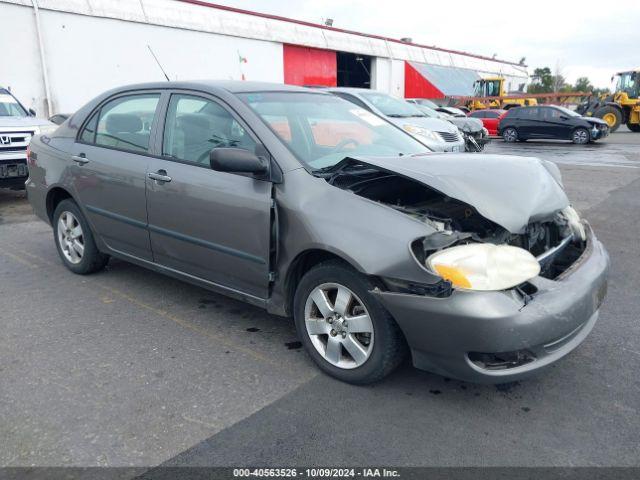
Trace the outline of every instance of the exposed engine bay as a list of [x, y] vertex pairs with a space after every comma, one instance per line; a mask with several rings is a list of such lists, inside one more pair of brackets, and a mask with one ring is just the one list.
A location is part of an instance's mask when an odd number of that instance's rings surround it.
[[561, 274], [579, 258], [586, 246], [584, 231], [578, 236], [567, 218], [560, 211], [554, 217], [527, 224], [524, 233], [514, 234], [479, 214], [474, 207], [442, 193], [410, 178], [349, 159], [322, 176], [332, 185], [392, 208], [423, 222], [435, 229], [436, 233], [415, 241], [412, 246], [413, 253], [422, 265], [430, 254], [443, 248], [474, 242], [516, 246], [524, 249], [540, 259], [541, 276], [552, 279]]

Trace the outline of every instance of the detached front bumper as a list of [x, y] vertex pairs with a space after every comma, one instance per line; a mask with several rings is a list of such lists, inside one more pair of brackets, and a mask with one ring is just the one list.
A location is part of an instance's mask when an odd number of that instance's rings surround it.
[[[414, 365], [418, 368], [467, 381], [482, 383], [503, 383], [513, 381], [532, 375], [563, 357], [579, 345], [589, 333], [597, 320], [599, 308], [606, 294], [609, 258], [603, 246], [589, 229], [587, 248], [576, 262], [555, 281], [539, 277], [529, 281], [537, 290], [526, 303], [522, 295], [514, 290], [495, 292], [484, 292], [456, 290], [450, 297], [442, 298], [382, 291], [373, 292], [393, 316], [403, 331], [411, 350]], [[506, 360], [500, 367], [500, 360]]]

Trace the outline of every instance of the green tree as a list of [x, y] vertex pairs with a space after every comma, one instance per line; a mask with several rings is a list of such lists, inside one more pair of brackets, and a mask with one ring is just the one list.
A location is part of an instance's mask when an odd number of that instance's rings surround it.
[[540, 68], [536, 68], [532, 76], [532, 83], [528, 86], [527, 91], [529, 93], [549, 93], [553, 91], [554, 85], [555, 80], [549, 67], [544, 67]]
[[573, 91], [580, 92], [590, 92], [594, 90], [594, 88], [590, 81], [587, 77], [579, 77], [576, 81], [574, 88], [573, 86]]

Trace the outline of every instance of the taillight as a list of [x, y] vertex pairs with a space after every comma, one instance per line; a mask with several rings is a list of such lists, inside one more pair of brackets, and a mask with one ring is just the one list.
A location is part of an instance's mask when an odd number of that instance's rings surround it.
[[26, 157], [27, 165], [31, 166], [35, 166], [35, 156], [32, 156], [32, 151], [31, 153], [30, 145], [28, 145], [26, 151]]

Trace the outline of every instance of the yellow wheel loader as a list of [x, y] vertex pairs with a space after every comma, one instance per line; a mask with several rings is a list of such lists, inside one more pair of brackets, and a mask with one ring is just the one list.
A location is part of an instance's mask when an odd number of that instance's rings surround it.
[[531, 98], [516, 94], [510, 95], [505, 92], [505, 79], [501, 77], [490, 77], [474, 81], [474, 98], [467, 103], [467, 108], [471, 110], [486, 109], [507, 109], [518, 106], [538, 105], [536, 98]]
[[626, 124], [629, 129], [634, 132], [640, 132], [640, 69], [617, 73], [612, 79], [617, 79], [614, 93], [603, 95], [599, 97], [592, 97], [578, 107], [577, 112], [586, 116], [592, 116], [600, 118], [607, 122], [612, 132], [618, 129], [621, 124]]

